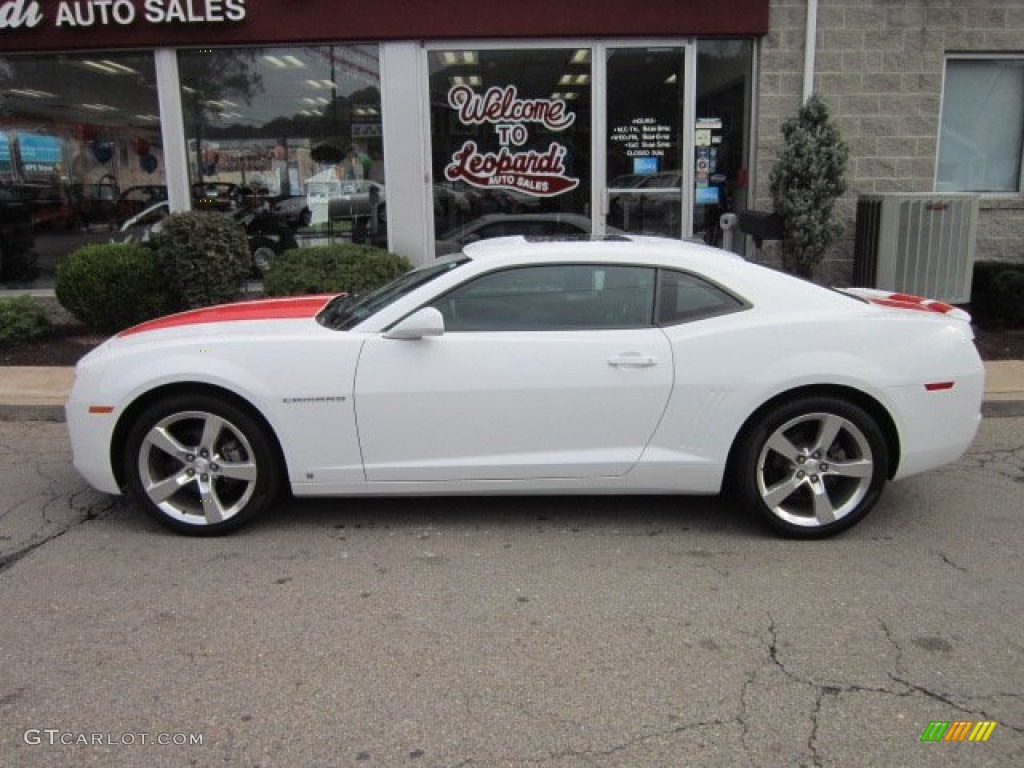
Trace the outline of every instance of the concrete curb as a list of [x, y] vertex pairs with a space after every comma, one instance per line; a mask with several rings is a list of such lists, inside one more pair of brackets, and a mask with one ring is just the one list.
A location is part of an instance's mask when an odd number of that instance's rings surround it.
[[982, 413], [984, 418], [1008, 418], [1024, 416], [1024, 400], [991, 400], [983, 402]]
[[28, 421], [61, 422], [65, 421], [64, 407], [56, 405], [20, 405], [0, 404], [0, 422]]

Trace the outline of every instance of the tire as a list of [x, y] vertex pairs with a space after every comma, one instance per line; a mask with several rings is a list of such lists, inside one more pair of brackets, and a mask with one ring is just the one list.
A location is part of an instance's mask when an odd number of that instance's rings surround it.
[[744, 437], [735, 468], [737, 490], [745, 507], [778, 533], [791, 538], [824, 538], [846, 530], [861, 520], [877, 502], [887, 479], [888, 449], [882, 430], [873, 418], [861, 408], [843, 399], [822, 396], [801, 398], [778, 406], [762, 417]]
[[249, 522], [273, 503], [280, 486], [280, 470], [272, 444], [264, 429], [248, 412], [233, 404], [209, 395], [180, 395], [155, 403], [144, 411], [129, 430], [123, 462], [129, 490], [141, 506], [159, 523], [177, 533], [202, 536], [227, 533]]

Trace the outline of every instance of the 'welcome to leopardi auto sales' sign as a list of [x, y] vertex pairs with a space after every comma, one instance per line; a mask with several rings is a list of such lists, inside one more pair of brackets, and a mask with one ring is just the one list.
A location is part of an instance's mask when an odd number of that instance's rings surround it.
[[579, 179], [567, 176], [565, 163], [568, 151], [565, 145], [553, 140], [544, 151], [518, 149], [529, 141], [528, 125], [538, 124], [553, 132], [561, 132], [573, 124], [576, 115], [567, 110], [565, 101], [558, 99], [521, 99], [515, 86], [492, 87], [482, 94], [465, 85], [455, 85], [448, 91], [448, 104], [458, 112], [458, 119], [466, 126], [493, 125], [500, 147], [497, 152], [481, 152], [476, 141], [468, 140], [453, 155], [445, 170], [445, 177], [450, 181], [464, 181], [475, 187], [487, 189], [507, 188], [539, 197], [550, 197], [566, 193], [579, 185]]
[[33, 29], [48, 25], [63, 28], [127, 27], [137, 24], [210, 24], [240, 22], [246, 18], [246, 0], [66, 0], [48, 5], [51, 12], [44, 12], [42, 0], [0, 0], [0, 31]]

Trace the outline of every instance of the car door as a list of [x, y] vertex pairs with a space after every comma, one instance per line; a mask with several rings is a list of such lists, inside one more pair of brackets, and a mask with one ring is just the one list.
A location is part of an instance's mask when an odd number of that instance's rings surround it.
[[463, 285], [432, 303], [445, 319], [446, 332], [441, 336], [412, 340], [388, 339], [384, 334], [366, 341], [358, 366], [355, 388], [360, 443], [368, 481], [433, 481], [557, 479], [620, 476], [633, 467], [660, 421], [673, 383], [673, 365], [668, 338], [652, 323], [656, 270], [643, 267], [573, 264], [528, 266], [491, 272]]

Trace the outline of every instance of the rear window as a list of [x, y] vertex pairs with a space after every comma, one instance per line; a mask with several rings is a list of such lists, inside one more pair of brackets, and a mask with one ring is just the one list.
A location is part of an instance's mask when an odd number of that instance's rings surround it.
[[743, 301], [714, 284], [693, 275], [676, 271], [663, 270], [660, 277], [657, 321], [659, 325], [672, 325], [730, 313], [745, 309], [748, 305]]

